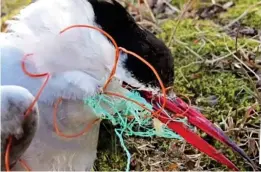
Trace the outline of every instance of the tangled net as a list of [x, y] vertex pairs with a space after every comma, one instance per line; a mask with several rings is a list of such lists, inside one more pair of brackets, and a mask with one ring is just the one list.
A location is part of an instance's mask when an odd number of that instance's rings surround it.
[[[152, 105], [147, 102], [144, 98], [142, 98], [138, 92], [132, 90], [128, 92], [124, 95], [127, 99], [122, 99], [105, 94], [101, 94], [85, 99], [85, 104], [89, 106], [93, 111], [96, 115], [101, 114], [97, 117], [111, 121], [113, 125], [117, 126], [114, 130], [116, 134], [120, 141], [121, 145], [126, 153], [127, 157], [127, 166], [126, 171], [129, 171], [131, 156], [129, 152], [124, 143], [123, 135], [129, 136], [150, 137], [157, 136], [171, 139], [175, 139], [184, 140], [179, 135], [172, 131], [155, 118], [151, 117], [151, 112], [145, 109], [153, 111]], [[187, 123], [186, 118], [180, 119], [178, 118], [174, 120], [185, 124]], [[134, 102], [133, 101], [143, 104], [146, 108], [142, 107]], [[134, 100], [131, 101], [127, 100], [129, 99]]]
[[[119, 139], [123, 148], [126, 152], [128, 159], [126, 171], [129, 171], [130, 162], [131, 156], [124, 143], [123, 134], [130, 136], [136, 136], [147, 137], [158, 136], [168, 138], [183, 139], [174, 132], [170, 130], [164, 125], [158, 121], [156, 122], [159, 127], [155, 127], [155, 122], [153, 118], [158, 116], [160, 112], [164, 111], [164, 107], [166, 102], [166, 89], [156, 70], [148, 62], [138, 55], [132, 52], [118, 46], [113, 38], [108, 33], [97, 27], [86, 25], [74, 25], [66, 28], [59, 33], [62, 34], [67, 31], [74, 28], [87, 28], [97, 30], [111, 40], [115, 48], [115, 58], [114, 65], [111, 71], [110, 75], [103, 88], [103, 92], [87, 99], [83, 100], [87, 106], [88, 106], [94, 111], [98, 118], [87, 125], [87, 127], [77, 134], [69, 135], [64, 134], [59, 128], [57, 121], [57, 109], [60, 102], [61, 104], [62, 98], [57, 100], [54, 107], [54, 119], [53, 124], [56, 134], [65, 138], [71, 138], [78, 137], [86, 133], [98, 119], [106, 119], [111, 120], [112, 124], [120, 126], [114, 130]], [[106, 92], [106, 90], [113, 79], [115, 74], [119, 58], [120, 50], [137, 58], [151, 68], [158, 80], [163, 94], [163, 103], [158, 105], [160, 108], [156, 111], [153, 110], [152, 106], [144, 99], [140, 96], [138, 92], [125, 90], [127, 94], [123, 95], [111, 92]], [[27, 71], [25, 64], [27, 58], [34, 54], [26, 54], [21, 62], [21, 66], [25, 74], [33, 78], [46, 77], [45, 81], [39, 90], [33, 102], [25, 113], [25, 119], [29, 114], [34, 106], [48, 82], [51, 75], [50, 73], [34, 74]], [[5, 166], [7, 171], [10, 171], [9, 161], [9, 157], [12, 141], [12, 136], [9, 136], [5, 157]], [[185, 124], [187, 123], [186, 118], [180, 119], [174, 119], [169, 115], [167, 120], [170, 120], [180, 122]], [[31, 171], [30, 167], [28, 167], [24, 161], [20, 160], [19, 161], [27, 171]], [[143, 131], [135, 129], [138, 125]], [[103, 107], [105, 106], [109, 107], [109, 110]]]
[[[66, 28], [59, 33], [62, 34], [67, 31], [74, 28], [88, 28], [97, 30], [107, 37], [111, 41], [115, 48], [115, 58], [113, 67], [109, 76], [103, 87], [102, 91], [93, 97], [83, 100], [87, 106], [91, 107], [96, 114], [98, 118], [90, 123], [80, 132], [76, 134], [68, 135], [59, 130], [59, 126], [57, 124], [57, 118], [56, 114], [59, 103], [63, 100], [60, 97], [55, 104], [54, 111], [53, 125], [56, 133], [60, 136], [66, 138], [72, 138], [80, 136], [87, 132], [95, 122], [99, 121], [99, 118], [111, 120], [114, 124], [118, 124], [120, 127], [115, 129], [116, 134], [119, 138], [122, 145], [128, 156], [128, 165], [126, 171], [129, 171], [130, 159], [130, 154], [124, 144], [123, 138], [123, 134], [141, 136], [146, 137], [155, 135], [164, 137], [182, 139], [176, 134], [168, 130], [167, 126], [174, 131], [180, 134], [186, 141], [194, 146], [214, 159], [225, 165], [229, 168], [235, 170], [239, 169], [225, 156], [204, 140], [194, 132], [192, 132], [186, 124], [186, 116], [189, 123], [190, 123], [204, 131], [211, 136], [217, 139], [221, 142], [229, 146], [249, 162], [255, 169], [255, 165], [251, 159], [247, 156], [245, 152], [241, 149], [232, 141], [225, 134], [222, 130], [216, 127], [200, 113], [188, 105], [178, 97], [174, 100], [167, 100], [166, 89], [164, 86], [162, 81], [154, 67], [141, 57], [140, 56], [117, 45], [115, 41], [109, 34], [97, 27], [86, 25], [74, 25]], [[140, 90], [144, 97], [148, 101], [153, 105], [153, 107], [138, 95], [133, 89], [129, 90], [126, 89], [126, 93], [122, 94], [107, 91], [107, 88], [113, 81], [119, 59], [120, 52], [132, 55], [147, 65], [155, 75], [158, 80], [161, 89], [162, 95], [154, 95], [149, 92]], [[41, 77], [46, 77], [45, 81], [36, 96], [34, 101], [25, 113], [25, 118], [29, 115], [34, 105], [37, 101], [48, 81], [51, 75], [50, 73], [36, 74], [32, 74], [26, 70], [25, 62], [26, 58], [34, 54], [29, 54], [24, 57], [21, 64], [24, 73], [30, 77], [36, 78]], [[5, 157], [6, 170], [10, 172], [9, 161], [9, 157], [12, 141], [12, 136], [10, 136], [8, 142]], [[135, 125], [144, 130], [142, 132], [135, 130]], [[159, 119], [162, 123], [158, 121], [158, 125], [151, 119]], [[111, 109], [105, 111], [104, 105], [104, 104]], [[122, 89], [125, 89], [119, 82], [117, 85]], [[125, 106], [123, 109], [117, 106], [118, 104]], [[165, 108], [171, 112], [170, 115], [165, 111]], [[184, 117], [183, 120], [176, 118], [178, 117]], [[118, 99], [112, 99], [112, 97], [117, 97]]]

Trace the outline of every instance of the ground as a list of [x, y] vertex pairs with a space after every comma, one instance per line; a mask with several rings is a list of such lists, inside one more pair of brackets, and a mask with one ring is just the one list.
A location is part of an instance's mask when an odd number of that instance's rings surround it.
[[[257, 162], [259, 149], [258, 135], [260, 127], [260, 107], [256, 105], [260, 103], [260, 91], [257, 91], [260, 86], [253, 72], [257, 75], [261, 76], [260, 34], [261, 24], [261, 5], [258, 0], [250, 0], [246, 1], [242, 0], [233, 1], [233, 4], [226, 9], [222, 8], [226, 1], [217, 1], [215, 6], [211, 2], [191, 1], [192, 3], [185, 1], [172, 0], [171, 5], [180, 10], [171, 14], [167, 14], [166, 10], [159, 14], [157, 7], [152, 7], [154, 17], [156, 18], [156, 22], [150, 17], [151, 13], [142, 11], [143, 19], [140, 18], [134, 8], [130, 9], [132, 14], [136, 14], [135, 18], [148, 29], [155, 32], [160, 39], [164, 40], [172, 51], [175, 62], [175, 82], [173, 86], [177, 93], [189, 97], [194, 105], [213, 122], [222, 128], [240, 147], [244, 149], [249, 156]], [[126, 137], [125, 141], [132, 156], [131, 170], [151, 170], [155, 171], [164, 170], [228, 170], [228, 169], [199, 152], [186, 143], [182, 141], [159, 138], [148, 138]], [[112, 171], [125, 170], [126, 166], [126, 156], [117, 139], [114, 133], [113, 127], [109, 122], [104, 121], [101, 127], [98, 151], [98, 158], [96, 162], [96, 170]], [[206, 135], [202, 134], [203, 137], [218, 148], [226, 155], [242, 170], [253, 170], [250, 166], [246, 164], [244, 160], [230, 150]], [[185, 14], [181, 18], [182, 9], [186, 8], [185, 3], [192, 4]], [[126, 1], [138, 8], [141, 4], [136, 1]], [[246, 12], [242, 18], [239, 17]], [[147, 9], [142, 6], [142, 10]]]
[[[261, 68], [261, 2], [257, 0], [234, 0], [229, 2], [224, 0], [206, 1], [166, 0], [167, 5], [157, 4], [145, 0], [141, 1], [122, 0], [123, 5], [128, 5], [131, 13], [139, 23], [157, 35], [160, 39], [164, 40], [172, 52], [175, 62], [175, 82], [173, 86], [177, 94], [184, 95], [190, 99], [195, 108], [197, 108], [214, 123], [222, 128], [257, 164], [258, 162], [260, 122], [261, 86]], [[185, 142], [173, 139], [155, 138], [125, 137], [125, 143], [132, 156], [131, 163], [131, 170], [165, 170], [228, 170], [227, 168], [214, 161], [198, 151]], [[98, 150], [98, 157], [96, 161], [94, 170], [105, 171], [126, 170], [126, 156], [114, 131], [114, 126], [108, 121], [102, 121]], [[253, 170], [244, 160], [227, 148], [203, 133], [200, 133], [202, 137], [225, 154], [242, 170]]]

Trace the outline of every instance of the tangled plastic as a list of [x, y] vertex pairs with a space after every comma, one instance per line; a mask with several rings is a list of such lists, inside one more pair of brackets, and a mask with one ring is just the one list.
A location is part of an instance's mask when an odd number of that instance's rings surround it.
[[[152, 107], [146, 100], [141, 97], [139, 93], [134, 91], [131, 91], [124, 95], [127, 98], [143, 104], [147, 108], [145, 109], [140, 106], [131, 101], [125, 100], [127, 99], [122, 99], [104, 94], [100, 94], [89, 98], [85, 100], [85, 103], [94, 111], [96, 115], [101, 114], [98, 118], [105, 119], [111, 121], [113, 125], [118, 126], [115, 128], [115, 132], [119, 139], [121, 144], [127, 155], [128, 159], [126, 171], [129, 171], [130, 162], [131, 160], [131, 156], [129, 152], [124, 143], [123, 135], [130, 136], [151, 137], [156, 136], [168, 138], [173, 139], [180, 139], [180, 140], [184, 139], [169, 129], [164, 125], [160, 125], [160, 128], [156, 128], [154, 122], [154, 118], [151, 117], [151, 113], [146, 109], [150, 109], [152, 112]], [[176, 121], [180, 122], [187, 123], [186, 119], [178, 119], [177, 117]], [[106, 106], [108, 108], [103, 108]]]
[[[130, 159], [130, 154], [124, 144], [123, 137], [122, 138], [123, 133], [129, 135], [133, 135], [145, 137], [150, 137], [156, 135], [169, 138], [183, 139], [173, 132], [168, 129], [167, 127], [163, 126], [161, 134], [153, 128], [152, 121], [152, 117], [156, 117], [159, 113], [163, 111], [166, 103], [166, 89], [164, 86], [162, 81], [154, 67], [141, 57], [133, 52], [127, 50], [118, 46], [114, 39], [107, 33], [101, 29], [97, 27], [86, 25], [73, 25], [66, 28], [60, 32], [61, 35], [65, 32], [71, 29], [76, 28], [87, 28], [96, 30], [100, 32], [108, 38], [113, 44], [115, 48], [115, 58], [114, 65], [112, 69], [108, 79], [105, 84], [103, 88], [103, 93], [85, 100], [86, 105], [90, 106], [96, 114], [104, 114], [98, 118], [87, 125], [81, 132], [71, 135], [67, 135], [61, 132], [57, 123], [57, 118], [56, 113], [58, 108], [59, 102], [61, 104], [62, 98], [58, 99], [55, 104], [54, 109], [54, 119], [53, 124], [56, 134], [62, 137], [69, 138], [79, 137], [88, 131], [95, 122], [99, 121], [99, 119], [106, 119], [110, 120], [114, 124], [118, 124], [122, 127], [114, 130], [119, 138], [122, 145], [127, 154], [128, 158], [128, 164], [126, 171], [130, 170], [129, 169]], [[131, 92], [127, 95], [122, 95], [115, 93], [105, 91], [108, 86], [112, 80], [116, 71], [117, 66], [119, 58], [120, 51], [125, 53], [130, 54], [137, 58], [148, 66], [152, 71], [155, 75], [159, 82], [163, 96], [163, 101], [161, 107], [156, 111], [152, 110], [152, 106], [145, 101], [137, 92]], [[26, 59], [34, 54], [26, 54], [21, 62], [21, 66], [25, 74], [33, 78], [46, 77], [45, 81], [39, 90], [33, 102], [30, 106], [25, 113], [25, 118], [29, 115], [33, 107], [39, 98], [41, 94], [48, 82], [51, 75], [50, 73], [34, 74], [27, 71], [25, 63]], [[12, 143], [12, 136], [9, 136], [5, 156], [5, 163], [6, 171], [10, 171], [10, 165], [9, 161], [10, 151]], [[114, 110], [110, 113], [102, 108], [101, 104], [97, 102], [104, 102]], [[136, 124], [145, 129], [147, 129], [143, 132], [139, 131], [135, 131], [133, 128]], [[123, 111], [119, 112], [117, 106], [122, 104], [126, 107]], [[27, 171], [31, 170], [24, 161], [20, 160], [21, 164], [24, 166]], [[179, 122], [186, 123], [185, 117], [183, 120], [175, 119]], [[114, 101], [111, 101], [112, 97], [117, 97], [118, 97], [118, 101], [114, 98]], [[131, 121], [129, 115], [133, 116]], [[168, 120], [173, 119], [169, 116]], [[144, 116], [146, 113], [146, 117]]]

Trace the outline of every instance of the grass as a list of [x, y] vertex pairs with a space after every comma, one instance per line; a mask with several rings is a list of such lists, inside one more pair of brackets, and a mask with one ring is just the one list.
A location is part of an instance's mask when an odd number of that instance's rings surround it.
[[[154, 23], [155, 27], [161, 28], [161, 32], [157, 32], [158, 37], [168, 43], [175, 60], [175, 82], [173, 86], [176, 92], [179, 94], [185, 95], [191, 99], [193, 105], [198, 108], [213, 122], [220, 127], [256, 162], [258, 161], [258, 145], [259, 147], [258, 135], [260, 127], [260, 106], [252, 106], [260, 103], [260, 92], [257, 91], [257, 81], [256, 76], [259, 70], [257, 59], [261, 58], [260, 38], [257, 36], [251, 37], [242, 35], [236, 38], [231, 36], [224, 28], [236, 20], [239, 25], [249, 27], [257, 30], [261, 30], [261, 9], [260, 5], [256, 5], [248, 9], [252, 4], [257, 4], [260, 0], [235, 0], [235, 5], [230, 8], [225, 12], [219, 13], [215, 19], [199, 20], [195, 14], [185, 16], [178, 22], [178, 15], [174, 15], [170, 18]], [[194, 170], [228, 170], [228, 169], [204, 155], [183, 141], [167, 139], [156, 137], [151, 138], [129, 137], [125, 137], [125, 142], [132, 156], [131, 166], [131, 170], [141, 171]], [[114, 126], [108, 121], [103, 121], [101, 125], [100, 136], [98, 150], [98, 157], [95, 163], [95, 170], [102, 171], [114, 171], [125, 170], [126, 166], [126, 156], [114, 132]], [[220, 150], [228, 157], [242, 170], [253, 170], [244, 160], [227, 148], [203, 133], [199, 132], [203, 138]], [[199, 7], [204, 7], [212, 2], [204, 3], [198, 0], [193, 6], [191, 11], [197, 11]], [[184, 7], [185, 1], [172, 0], [172, 5], [180, 9]], [[176, 29], [174, 39], [169, 41], [174, 29]], [[251, 107], [254, 107], [254, 113], [248, 113]], [[219, 0], [215, 2], [225, 3]]]
[[[174, 39], [169, 47], [171, 50], [175, 59], [175, 69], [176, 73], [174, 87], [176, 92], [187, 96], [192, 100], [193, 104], [197, 107], [213, 122], [219, 126], [252, 158], [258, 161], [258, 136], [260, 119], [257, 113], [260, 107], [257, 107], [256, 112], [249, 117], [247, 110], [257, 102], [257, 96], [252, 81], [246, 76], [244, 65], [235, 58], [235, 55], [243, 59], [239, 52], [250, 52], [258, 56], [260, 43], [257, 39], [244, 36], [237, 38], [237, 40], [226, 33], [223, 28], [227, 24], [235, 19], [243, 13], [246, 8], [242, 8], [245, 1], [237, 1], [235, 6], [230, 9], [226, 12], [220, 14], [218, 18], [214, 20], [200, 20], [192, 18], [183, 18], [179, 23], [177, 19], [165, 20], [159, 27], [163, 30], [157, 36], [168, 44], [173, 28], [177, 27]], [[215, 170], [228, 170], [227, 168], [214, 161], [206, 156], [201, 154], [189, 145], [181, 141], [158, 138], [152, 138], [148, 139], [132, 137], [125, 139], [129, 149], [133, 156], [132, 170]], [[122, 159], [126, 158], [119, 144], [113, 139], [113, 150], [101, 139], [99, 144], [101, 148], [97, 157], [108, 157], [102, 160], [98, 158], [96, 164], [97, 170], [104, 170], [108, 171], [117, 170], [125, 170], [126, 164]], [[226, 155], [242, 170], [253, 170], [241, 157], [211, 138], [202, 133], [200, 133], [206, 140], [214, 145]], [[256, 7], [239, 22], [246, 26], [258, 28], [259, 14], [260, 7]], [[102, 129], [100, 134], [107, 133], [107, 137], [111, 137], [115, 139], [113, 131], [109, 132]], [[122, 160], [114, 163], [106, 163], [108, 159], [114, 159], [115, 156]], [[181, 1], [172, 1], [175, 6], [182, 7]], [[249, 5], [257, 2], [249, 1], [244, 5]], [[242, 62], [246, 64], [248, 60], [244, 59]], [[106, 127], [111, 126], [107, 122]], [[201, 3], [197, 6], [203, 6]], [[235, 67], [239, 64], [239, 68]]]
[[[235, 2], [235, 6], [231, 8], [225, 13], [221, 14], [220, 17], [222, 23], [226, 24], [238, 18], [240, 18], [239, 21], [241, 24], [241, 25], [246, 26], [257, 29], [261, 29], [261, 24], [260, 26], [261, 20], [261, 5], [260, 0], [236, 0]], [[241, 17], [239, 17], [243, 14], [245, 14]]]

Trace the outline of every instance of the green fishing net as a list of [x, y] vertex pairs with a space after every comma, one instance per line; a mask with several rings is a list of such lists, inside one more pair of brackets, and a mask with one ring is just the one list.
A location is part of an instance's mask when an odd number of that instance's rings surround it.
[[[130, 136], [151, 137], [155, 136], [182, 140], [180, 136], [169, 129], [165, 125], [161, 125], [160, 129], [155, 127], [153, 117], [151, 117], [151, 113], [140, 106], [131, 101], [126, 100], [121, 98], [104, 94], [99, 94], [84, 100], [85, 104], [90, 107], [97, 116], [102, 119], [106, 119], [112, 122], [113, 125], [115, 125], [115, 132], [118, 137], [123, 148], [127, 155], [128, 159], [126, 171], [129, 171], [131, 156], [129, 152], [124, 143], [123, 135]], [[128, 91], [124, 96], [128, 98], [136, 101], [142, 104], [147, 108], [151, 110], [153, 109], [152, 105], [148, 103], [145, 99], [141, 97], [139, 93], [135, 91]], [[176, 121], [181, 122], [187, 124], [186, 118], [182, 119], [176, 119]]]

